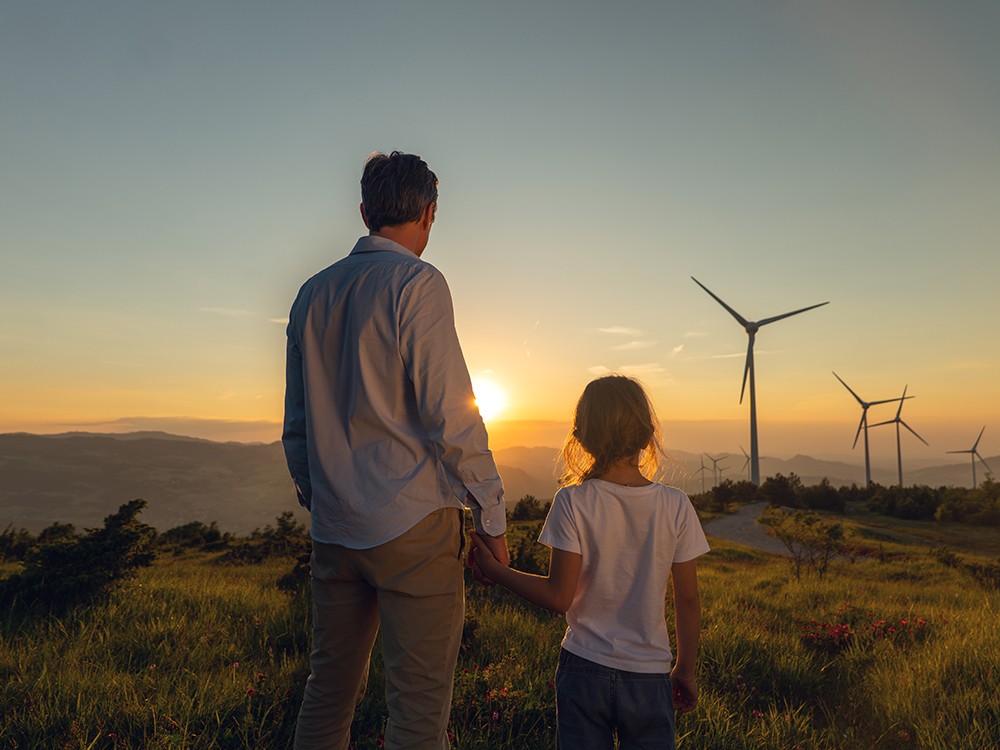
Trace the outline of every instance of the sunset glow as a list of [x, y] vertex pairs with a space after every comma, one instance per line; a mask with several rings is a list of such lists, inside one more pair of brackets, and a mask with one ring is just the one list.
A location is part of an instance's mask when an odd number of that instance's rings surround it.
[[494, 381], [482, 378], [473, 378], [473, 389], [476, 395], [476, 403], [484, 422], [488, 422], [502, 415], [507, 405], [507, 396], [503, 389]]

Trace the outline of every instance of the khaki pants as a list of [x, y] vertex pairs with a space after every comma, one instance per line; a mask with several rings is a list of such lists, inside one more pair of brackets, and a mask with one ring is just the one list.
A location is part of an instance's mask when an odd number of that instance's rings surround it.
[[311, 671], [296, 725], [295, 750], [346, 750], [355, 706], [366, 690], [369, 660], [377, 631], [381, 625], [389, 719], [386, 735], [387, 750], [441, 750], [448, 747], [446, 733], [450, 712], [453, 682], [464, 617], [464, 583], [461, 556], [464, 544], [463, 515], [457, 508], [434, 511], [401, 537], [374, 548], [358, 551], [314, 541], [312, 556], [313, 640], [310, 659]]

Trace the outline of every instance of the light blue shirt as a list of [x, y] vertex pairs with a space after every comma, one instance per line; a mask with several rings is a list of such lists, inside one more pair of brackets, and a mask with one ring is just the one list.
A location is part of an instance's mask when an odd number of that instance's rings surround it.
[[306, 281], [292, 306], [287, 331], [286, 389], [283, 446], [300, 501], [310, 511], [313, 540], [364, 550], [394, 539], [440, 508], [470, 506], [477, 531], [497, 536], [506, 530], [503, 488], [487, 440], [455, 328], [451, 294], [441, 272], [402, 246], [382, 237], [361, 237], [349, 255]]

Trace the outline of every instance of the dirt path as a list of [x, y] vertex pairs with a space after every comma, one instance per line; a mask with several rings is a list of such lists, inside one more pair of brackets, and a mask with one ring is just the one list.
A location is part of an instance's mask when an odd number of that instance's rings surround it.
[[741, 507], [737, 512], [707, 521], [703, 527], [707, 534], [748, 546], [754, 549], [774, 554], [785, 556], [789, 555], [787, 548], [779, 541], [767, 535], [765, 528], [757, 520], [767, 503], [756, 503]]

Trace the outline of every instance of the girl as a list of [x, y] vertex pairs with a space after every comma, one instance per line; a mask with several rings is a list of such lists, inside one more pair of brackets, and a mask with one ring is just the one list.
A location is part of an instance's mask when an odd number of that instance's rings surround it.
[[[684, 712], [694, 709], [699, 694], [694, 673], [701, 624], [695, 558], [710, 549], [693, 508], [683, 491], [649, 480], [656, 474], [661, 453], [656, 416], [642, 387], [631, 378], [613, 374], [590, 382], [577, 404], [573, 427], [560, 454], [565, 470], [539, 539], [552, 549], [548, 576], [536, 576], [501, 565], [482, 540], [473, 535], [473, 561], [481, 575], [540, 607], [566, 614], [567, 624], [556, 675], [558, 745], [565, 750], [612, 748], [616, 733], [621, 750], [674, 747], [674, 709]], [[673, 578], [676, 660], [671, 670], [672, 656], [664, 614], [664, 599], [669, 578]]]

